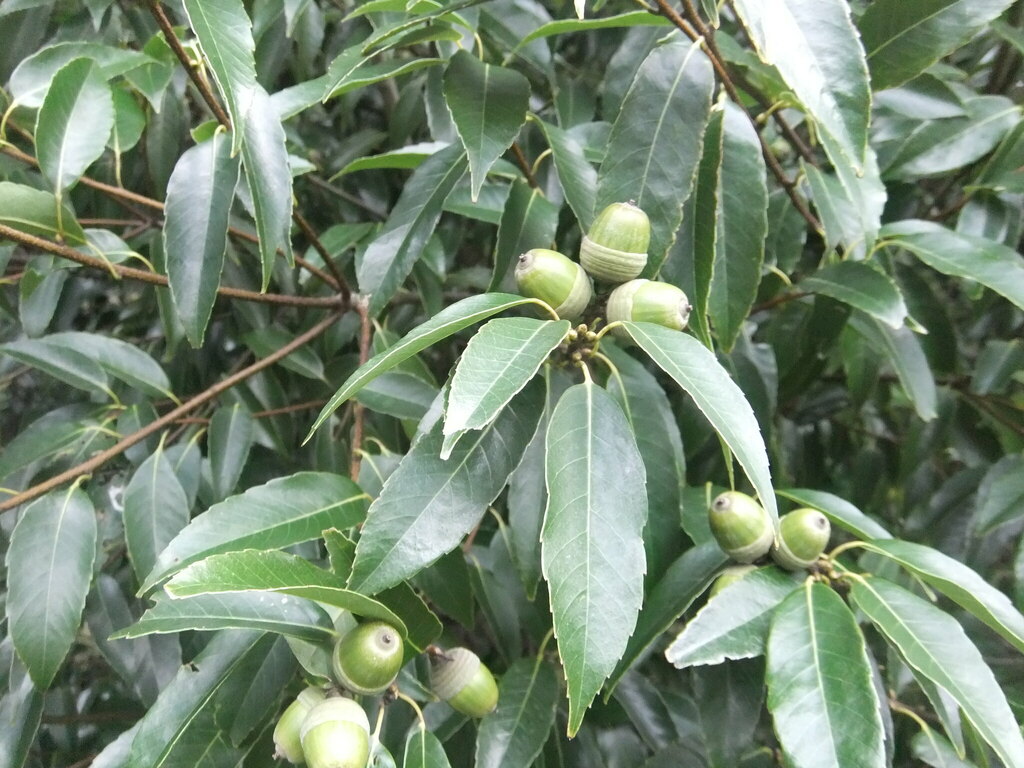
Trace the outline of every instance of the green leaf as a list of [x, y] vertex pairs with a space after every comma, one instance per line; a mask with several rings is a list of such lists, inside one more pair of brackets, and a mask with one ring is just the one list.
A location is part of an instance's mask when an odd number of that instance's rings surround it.
[[974, 280], [1008, 299], [1018, 307], [1024, 309], [1024, 258], [1013, 249], [988, 239], [952, 231], [936, 223], [920, 220], [907, 220], [885, 225], [880, 234], [888, 244], [907, 249], [930, 267], [946, 275]]
[[728, 659], [742, 659], [755, 657], [764, 653], [769, 627], [776, 609], [798, 586], [791, 578], [772, 565], [757, 570], [730, 585], [710, 599], [677, 637], [665, 652], [666, 659], [678, 668], [693, 666], [718, 664]]
[[872, 316], [894, 329], [902, 328], [907, 316], [907, 307], [895, 282], [882, 272], [865, 263], [846, 260], [826, 266], [800, 281], [799, 286], [804, 290], [829, 296], [843, 302]]
[[411, 576], [457, 546], [463, 537], [471, 531], [504, 486], [535, 431], [543, 406], [543, 385], [539, 380], [526, 387], [490, 425], [457, 446], [447, 461], [439, 458], [442, 441], [442, 425], [439, 419], [429, 431], [419, 437], [369, 509], [357, 547], [357, 554], [349, 584], [351, 588], [369, 594], [374, 594]]
[[58, 194], [75, 183], [88, 167], [102, 155], [114, 123], [114, 108], [111, 90], [95, 62], [84, 57], [71, 61], [56, 73], [38, 114], [36, 126], [36, 151], [40, 169]]
[[545, 135], [552, 153], [552, 159], [566, 201], [575, 215], [582, 231], [588, 230], [595, 216], [595, 203], [597, 194], [598, 174], [590, 163], [585, 157], [583, 148], [575, 138], [563, 129], [538, 119], [534, 120]]
[[523, 658], [516, 661], [501, 678], [497, 708], [481, 720], [477, 733], [475, 768], [530, 768], [541, 751], [554, 724], [558, 693], [558, 683], [553, 667], [540, 659]]
[[877, 0], [869, 5], [859, 22], [860, 33], [867, 55], [873, 87], [878, 90], [900, 85], [921, 73], [938, 60], [967, 42], [1012, 4], [1012, 0], [930, 0], [926, 2], [906, 2], [902, 0]]
[[854, 603], [900, 652], [908, 664], [924, 676], [943, 688], [953, 697], [975, 729], [1007, 765], [1024, 764], [1024, 741], [1002, 690], [979, 652], [956, 620], [928, 602], [885, 580], [875, 577], [853, 580], [850, 594]]
[[522, 39], [516, 48], [522, 48], [534, 40], [552, 36], [599, 29], [614, 29], [638, 26], [667, 26], [672, 24], [667, 18], [653, 14], [644, 10], [636, 10], [600, 18], [574, 19], [560, 19], [546, 23], [531, 32]]
[[441, 636], [444, 628], [436, 614], [429, 608], [423, 598], [408, 584], [402, 583], [377, 594], [375, 599], [398, 616], [407, 629], [405, 656], [406, 661], [413, 659]]
[[975, 535], [985, 535], [998, 527], [1017, 520], [1024, 514], [1024, 457], [1020, 454], [1012, 454], [1002, 458], [987, 471], [978, 491], [976, 510], [972, 524]]
[[87, 495], [75, 486], [68, 490], [52, 492], [27, 506], [14, 529], [6, 556], [7, 576], [6, 614], [10, 636], [18, 655], [25, 664], [36, 688], [42, 691], [49, 687], [71, 647], [77, 633], [92, 577], [96, 550], [97, 528], [94, 508]]
[[[255, 47], [250, 19], [241, 0], [183, 0], [183, 7], [225, 101], [233, 129], [232, 134], [231, 156], [236, 155], [249, 134], [247, 124], [257, 85], [254, 55]], [[263, 119], [261, 115], [255, 114], [253, 120]]]
[[226, 499], [192, 520], [158, 557], [156, 564], [140, 589], [140, 593], [147, 592], [158, 583], [191, 563], [213, 554], [255, 547], [263, 548], [284, 547], [318, 538], [323, 530], [331, 527], [346, 528], [359, 524], [365, 517], [368, 497], [347, 477], [317, 472], [300, 472], [248, 489], [245, 493]]
[[338, 390], [320, 412], [304, 441], [308, 441], [313, 432], [341, 405], [381, 374], [396, 367], [429, 346], [473, 324], [505, 310], [530, 303], [538, 304], [538, 300], [500, 293], [493, 293], [472, 296], [450, 305], [426, 322], [414, 329], [400, 341], [375, 356], [353, 373]]
[[696, 668], [693, 672], [695, 698], [698, 709], [709, 765], [713, 768], [732, 768], [747, 764], [740, 758], [754, 746], [754, 735], [759, 725], [760, 715], [764, 705], [764, 662], [759, 659]]
[[410, 733], [407, 740], [403, 764], [403, 768], [451, 768], [442, 744], [433, 733], [425, 729], [421, 723], [419, 727], [415, 727]]
[[23, 339], [0, 345], [0, 352], [38, 369], [71, 386], [85, 391], [102, 393], [113, 398], [106, 372], [90, 356], [59, 343], [51, 343], [45, 338], [33, 340]]
[[914, 757], [935, 768], [976, 768], [973, 764], [961, 759], [952, 745], [945, 739], [927, 727], [914, 736], [911, 742], [911, 747]]
[[444, 74], [444, 97], [469, 160], [471, 179], [472, 201], [476, 201], [488, 171], [494, 163], [512, 144], [526, 120], [530, 94], [530, 84], [525, 76], [514, 70], [482, 62], [467, 50], [459, 50], [451, 58]]
[[59, 408], [40, 417], [27, 426], [4, 446], [0, 459], [0, 480], [42, 459], [53, 461], [99, 427], [103, 411], [84, 405], [73, 405]]
[[178, 159], [168, 183], [163, 236], [167, 275], [175, 308], [191, 344], [195, 347], [201, 346], [220, 282], [226, 244], [230, 210], [238, 177], [239, 161], [230, 157], [230, 144], [223, 134], [218, 132], [209, 140], [190, 148]]
[[152, 570], [160, 553], [179, 533], [188, 524], [190, 507], [189, 501], [161, 444], [140, 466], [124, 490], [122, 514], [125, 532], [125, 541], [136, 578], [140, 584]]
[[819, 510], [829, 518], [831, 522], [862, 539], [887, 539], [893, 537], [886, 529], [849, 502], [833, 494], [812, 489], [796, 488], [794, 489], [780, 489], [776, 491], [777, 495], [790, 500], [800, 506], [813, 508]]
[[146, 128], [146, 114], [139, 105], [135, 97], [127, 90], [116, 88], [112, 90], [113, 104], [115, 112], [112, 130], [107, 146], [117, 155], [123, 155], [137, 144]]
[[22, 232], [52, 239], [61, 239], [70, 245], [83, 245], [86, 241], [85, 233], [70, 208], [65, 205], [60, 206], [61, 214], [57, 216], [58, 206], [56, 198], [52, 193], [7, 181], [0, 181], [0, 223]]
[[937, 550], [920, 544], [893, 539], [864, 542], [864, 548], [892, 559], [985, 623], [1020, 651], [1024, 653], [1024, 618], [1008, 597], [988, 583], [972, 569]]
[[[294, 335], [275, 324], [250, 331], [243, 336], [246, 345], [259, 357], [267, 357], [294, 340]], [[324, 366], [323, 362], [311, 346], [303, 346], [290, 353], [280, 361], [280, 365], [305, 377], [325, 382]]]
[[0, 657], [10, 662], [4, 666], [5, 692], [0, 699], [0, 721], [5, 725], [4, 738], [0, 743], [0, 761], [3, 765], [16, 767], [25, 765], [33, 748], [37, 743], [37, 737], [45, 702], [43, 692], [35, 688], [25, 666], [19, 662], [12, 652], [10, 639], [8, 637], [0, 647]]
[[361, 291], [370, 294], [369, 311], [374, 315], [379, 313], [400, 287], [421, 255], [439, 220], [445, 199], [465, 173], [467, 162], [465, 153], [461, 145], [454, 145], [433, 155], [418, 168], [407, 182], [399, 199], [382, 229], [366, 250], [357, 270], [358, 281]]
[[626, 322], [622, 325], [638, 345], [687, 392], [734, 454], [756, 490], [762, 503], [774, 520], [779, 519], [765, 447], [755, 415], [740, 389], [710, 351], [689, 335], [649, 323]]
[[242, 153], [244, 169], [252, 199], [259, 242], [259, 249], [262, 268], [262, 290], [266, 290], [269, 284], [278, 250], [282, 251], [290, 264], [294, 261], [290, 244], [290, 227], [292, 208], [292, 180], [283, 127], [267, 93], [260, 85], [251, 87], [247, 116], [244, 123]]
[[70, 352], [78, 352], [92, 359], [109, 375], [122, 381], [131, 387], [157, 398], [174, 397], [168, 377], [161, 366], [147, 353], [137, 346], [116, 338], [93, 333], [66, 331], [48, 335], [44, 338], [47, 343], [64, 349]]
[[912, 331], [905, 327], [893, 329], [874, 318], [855, 314], [850, 318], [850, 326], [876, 350], [884, 355], [895, 370], [903, 389], [912, 402], [917, 413], [923, 420], [928, 421], [936, 417], [937, 392], [933, 374], [918, 340]]
[[408, 633], [405, 624], [394, 612], [378, 601], [359, 593], [346, 589], [343, 580], [328, 571], [318, 568], [305, 559], [279, 551], [244, 550], [214, 555], [193, 563], [173, 576], [164, 588], [175, 599], [217, 594], [278, 593], [312, 600], [346, 610], [356, 615], [384, 621], [392, 625], [405, 637]]
[[253, 442], [255, 427], [255, 421], [246, 409], [238, 404], [217, 408], [210, 422], [207, 451], [210, 463], [212, 495], [215, 500], [222, 500], [233, 492], [241, 476]]
[[415, 375], [405, 371], [395, 370], [383, 374], [372, 380], [356, 395], [356, 400], [372, 410], [398, 418], [417, 421], [425, 416], [438, 394], [438, 389]]
[[134, 638], [154, 634], [175, 633], [187, 630], [248, 629], [273, 632], [317, 643], [328, 642], [336, 635], [331, 617], [314, 601], [281, 594], [252, 592], [231, 594], [212, 594], [180, 599], [160, 599], [135, 623], [115, 633], [113, 638]]
[[[393, 79], [399, 76], [445, 63], [443, 59], [437, 58], [416, 57], [405, 59], [396, 59], [375, 64], [366, 63], [344, 70], [337, 78], [333, 77], [335, 67], [333, 61], [327, 79], [327, 83], [332, 83], [325, 92], [323, 101], [338, 97], [352, 91], [366, 86]], [[354, 50], [358, 53], [359, 45]]]
[[569, 702], [568, 732], [571, 738], [579, 729], [587, 708], [625, 651], [643, 600], [643, 579], [646, 567], [642, 533], [648, 514], [644, 466], [629, 425], [613, 397], [589, 380], [566, 391], [556, 405], [547, 428], [546, 475], [548, 502], [541, 539], [543, 575], [548, 583], [554, 630], [566, 677]]
[[682, 219], [682, 204], [689, 195], [700, 156], [700, 143], [709, 115], [714, 80], [711, 66], [698, 47], [681, 39], [656, 48], [648, 55], [635, 77], [612, 129], [604, 161], [601, 165], [594, 214], [612, 203], [632, 200], [648, 214], [651, 222], [651, 238], [648, 261], [643, 277], [657, 276]]
[[423, 161], [449, 145], [443, 142], [422, 142], [387, 151], [379, 154], [360, 157], [349, 162], [331, 177], [332, 181], [345, 175], [359, 171], [368, 170], [393, 169], [413, 169], [421, 165]]
[[721, 348], [728, 353], [733, 347], [756, 297], [764, 258], [767, 229], [768, 195], [765, 166], [757, 133], [741, 108], [726, 101], [724, 112], [724, 129], [714, 247], [715, 253], [708, 307]]
[[803, 587], [784, 601], [773, 620], [767, 648], [768, 709], [772, 712], [775, 730], [788, 760], [794, 768], [844, 768], [851, 766], [882, 768], [886, 765], [881, 717], [864, 640], [853, 614], [836, 592], [826, 585], [808, 580]]
[[530, 318], [499, 318], [488, 321], [469, 342], [455, 370], [448, 396], [443, 429], [444, 437], [440, 457], [447, 460], [458, 442], [466, 432], [483, 428], [493, 421], [519, 391], [535, 376], [541, 365], [566, 336], [570, 327], [569, 321], [538, 320]]
[[512, 185], [499, 225], [494, 257], [494, 270], [488, 287], [489, 291], [497, 290], [505, 285], [517, 257], [521, 254], [535, 247], [548, 247], [553, 243], [557, 227], [559, 208], [547, 199], [539, 189], [532, 188], [525, 181], [516, 180]]

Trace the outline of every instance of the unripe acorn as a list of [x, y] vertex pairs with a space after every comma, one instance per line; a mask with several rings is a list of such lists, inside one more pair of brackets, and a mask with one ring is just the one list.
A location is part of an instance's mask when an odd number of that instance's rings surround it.
[[285, 710], [276, 724], [273, 735], [276, 749], [274, 757], [283, 758], [294, 764], [303, 764], [305, 760], [301, 745], [300, 734], [301, 725], [307, 714], [315, 705], [325, 700], [325, 695], [319, 688], [307, 686]]
[[396, 629], [385, 622], [375, 621], [361, 624], [348, 632], [336, 644], [332, 655], [333, 671], [338, 682], [350, 691], [361, 694], [375, 694], [384, 691], [395, 679], [402, 665], [404, 649], [401, 637]]
[[498, 692], [495, 681], [490, 671], [475, 653], [466, 648], [458, 647], [447, 651], [443, 654], [433, 658], [431, 668], [431, 682], [434, 693], [456, 710], [471, 717], [480, 718], [494, 710], [497, 704]]
[[580, 245], [580, 261], [586, 271], [596, 279], [612, 283], [621, 283], [636, 277], [642, 272], [647, 262], [647, 251], [650, 240], [650, 223], [646, 213], [631, 202], [610, 204], [596, 217]]
[[808, 508], [801, 508], [787, 514], [780, 519], [779, 541], [772, 549], [772, 558], [780, 566], [789, 570], [799, 570], [806, 569], [815, 562], [827, 546], [831, 531], [830, 521], [820, 511]]
[[625, 283], [614, 289], [609, 296], [607, 304], [607, 314], [609, 322], [630, 320], [640, 322], [650, 322], [676, 330], [683, 330], [687, 324], [691, 308], [685, 293], [677, 287], [668, 283], [641, 279], [636, 279]]
[[328, 698], [314, 707], [307, 713], [300, 729], [300, 735], [302, 748], [308, 768], [366, 768], [370, 751], [368, 719], [362, 707], [349, 698]]
[[514, 272], [519, 290], [523, 295], [539, 299], [550, 305], [561, 319], [577, 319], [593, 299], [593, 290], [590, 278], [581, 266], [559, 252], [548, 249], [533, 249], [520, 256]]
[[774, 540], [774, 530], [770, 516], [754, 499], [743, 493], [728, 490], [715, 498], [709, 510], [709, 521], [711, 530], [720, 547], [733, 559], [741, 563], [751, 563], [769, 552]]
[[715, 597], [725, 589], [735, 583], [741, 580], [752, 571], [757, 570], [757, 566], [749, 564], [730, 566], [722, 571], [713, 583], [709, 593], [709, 598]]

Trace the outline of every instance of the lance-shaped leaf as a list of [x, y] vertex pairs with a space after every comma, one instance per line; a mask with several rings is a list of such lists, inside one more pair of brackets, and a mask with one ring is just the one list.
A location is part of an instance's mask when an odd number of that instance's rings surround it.
[[914, 736], [911, 742], [911, 748], [915, 757], [930, 766], [937, 768], [975, 768], [974, 764], [964, 761], [958, 754], [956, 749], [944, 738], [926, 726], [923, 730]]
[[395, 627], [404, 637], [408, 634], [405, 624], [395, 613], [378, 601], [359, 593], [345, 589], [344, 580], [329, 571], [318, 568], [304, 558], [277, 551], [244, 550], [211, 556], [189, 566], [174, 576], [165, 587], [172, 598], [187, 598], [202, 595], [271, 592], [309, 599], [346, 610], [356, 615], [385, 621]]
[[39, 369], [68, 385], [85, 391], [102, 393], [114, 398], [113, 394], [109, 387], [109, 380], [106, 373], [98, 363], [87, 355], [58, 343], [51, 343], [45, 338], [40, 339], [21, 339], [0, 345], [0, 353], [8, 355], [23, 363]]
[[450, 763], [440, 740], [421, 723], [419, 727], [415, 727], [410, 733], [407, 740], [403, 764], [403, 768], [450, 768]]
[[1008, 597], [987, 582], [971, 568], [933, 548], [919, 544], [895, 539], [888, 539], [865, 542], [865, 548], [890, 558], [954, 601], [996, 631], [1020, 651], [1024, 653], [1024, 618]]
[[866, 313], [894, 328], [902, 327], [908, 313], [903, 297], [894, 281], [885, 274], [863, 262], [843, 261], [826, 266], [800, 281], [800, 289], [830, 296]]
[[38, 114], [36, 126], [36, 151], [40, 168], [57, 193], [72, 185], [103, 152], [114, 123], [114, 105], [110, 87], [103, 76], [98, 65], [89, 58], [77, 58], [65, 65], [55, 75]]
[[173, 397], [170, 381], [161, 366], [148, 354], [138, 347], [123, 340], [94, 333], [67, 331], [50, 334], [45, 337], [47, 342], [88, 356], [110, 375], [154, 397]]
[[558, 219], [559, 207], [547, 199], [540, 190], [532, 188], [525, 181], [516, 180], [513, 184], [499, 224], [494, 257], [494, 268], [488, 290], [498, 290], [508, 277], [516, 258], [527, 250], [538, 247], [548, 247], [554, 240]]
[[542, 534], [542, 569], [549, 588], [553, 625], [566, 677], [569, 706], [568, 735], [577, 733], [587, 708], [624, 653], [643, 599], [643, 579], [646, 569], [642, 532], [647, 518], [647, 501], [644, 464], [622, 410], [608, 392], [589, 381], [566, 390], [552, 414], [547, 431], [546, 476], [548, 502]]
[[123, 498], [123, 517], [126, 546], [137, 580], [141, 583], [152, 570], [160, 553], [188, 523], [190, 506], [187, 496], [161, 444], [139, 467], [125, 488]]
[[241, 0], [184, 0], [184, 9], [226, 102], [227, 110], [233, 126], [231, 155], [236, 155], [248, 133], [244, 128], [257, 86], [255, 60], [255, 46], [250, 19]]
[[349, 528], [363, 521], [368, 503], [366, 495], [348, 478], [327, 473], [301, 472], [288, 477], [276, 479], [219, 503], [195, 518], [161, 553], [154, 568], [139, 591], [144, 594], [159, 582], [188, 565], [212, 554], [249, 548], [280, 548], [315, 539], [329, 527]]
[[740, 389], [718, 362], [714, 354], [689, 335], [649, 323], [624, 322], [624, 328], [644, 351], [687, 392], [737, 458], [757, 492], [762, 504], [774, 520], [779, 519], [764, 442], [753, 410]]
[[975, 729], [991, 746], [1006, 765], [1024, 765], [1024, 740], [1003, 692], [979, 651], [956, 620], [930, 603], [900, 587], [877, 577], [853, 580], [850, 594], [854, 603], [898, 650], [907, 663], [952, 696]]
[[481, 720], [477, 733], [475, 765], [479, 768], [529, 768], [542, 750], [554, 724], [559, 688], [554, 669], [545, 660], [524, 658], [516, 661], [501, 678], [497, 708]]
[[893, 537], [886, 529], [848, 501], [829, 493], [810, 489], [797, 488], [776, 490], [777, 495], [790, 500], [800, 506], [811, 507], [820, 511], [833, 523], [862, 539], [887, 539]]
[[556, 172], [566, 200], [576, 217], [582, 230], [588, 230], [595, 215], [595, 203], [597, 192], [598, 174], [584, 156], [584, 152], [578, 141], [563, 129], [538, 119], [536, 122], [547, 138]]
[[72, 644], [77, 633], [92, 577], [96, 548], [97, 528], [94, 508], [88, 496], [76, 486], [68, 490], [52, 492], [27, 506], [14, 529], [6, 556], [7, 582], [6, 614], [14, 647], [27, 668], [35, 687], [43, 691], [49, 687]]
[[853, 614], [836, 592], [824, 584], [807, 581], [804, 586], [785, 600], [776, 613], [768, 639], [766, 680], [768, 689], [768, 704], [782, 748], [794, 768], [847, 768], [854, 766], [881, 768], [886, 765], [881, 718], [864, 639]]
[[867, 55], [873, 87], [880, 90], [900, 85], [918, 75], [941, 58], [972, 38], [1012, 4], [1012, 0], [936, 0], [925, 3], [906, 2], [902, 0], [877, 0], [870, 4], [859, 21], [860, 32]]
[[572, 19], [558, 19], [542, 25], [531, 32], [520, 41], [516, 47], [520, 48], [537, 39], [551, 36], [596, 29], [623, 28], [639, 26], [667, 26], [671, 23], [667, 18], [652, 14], [644, 10], [636, 10], [600, 18]]
[[823, 133], [857, 170], [863, 167], [870, 111], [870, 92], [865, 55], [850, 17], [850, 7], [844, 0], [738, 0], [736, 8], [762, 60], [775, 66]]
[[1024, 309], [1024, 258], [1013, 249], [989, 239], [952, 231], [938, 224], [921, 220], [907, 220], [886, 225], [880, 233], [887, 243], [907, 249], [927, 265], [944, 274], [974, 280], [1008, 299], [1020, 308]]
[[874, 349], [884, 355], [895, 370], [903, 389], [911, 400], [918, 415], [926, 421], [936, 418], [937, 392], [933, 373], [916, 335], [907, 327], [893, 328], [872, 317], [854, 313], [850, 320], [850, 327], [867, 340]]
[[530, 98], [530, 84], [526, 77], [514, 70], [482, 62], [467, 50], [461, 50], [452, 55], [444, 76], [444, 96], [469, 160], [471, 179], [472, 201], [476, 201], [488, 171], [494, 163], [511, 145], [525, 121]]
[[497, 318], [486, 323], [469, 342], [457, 366], [452, 381], [445, 413], [441, 459], [448, 459], [457, 443], [467, 431], [480, 429], [491, 423], [511, 400], [535, 375], [544, 361], [566, 336], [570, 327], [569, 321], [538, 320], [530, 318]]
[[716, 221], [717, 233], [714, 241], [715, 259], [710, 289], [709, 308], [719, 342], [725, 352], [732, 349], [757, 294], [764, 257], [767, 226], [768, 195], [765, 166], [758, 137], [745, 112], [739, 107], [727, 102], [724, 109], [724, 128]]
[[429, 157], [411, 176], [383, 228], [365, 252], [357, 270], [358, 283], [362, 291], [371, 295], [369, 309], [374, 316], [381, 311], [408, 276], [434, 230], [440, 217], [445, 199], [465, 173], [467, 162], [465, 152], [461, 145], [453, 145]]
[[398, 342], [372, 358], [352, 374], [342, 385], [321, 411], [306, 438], [307, 442], [315, 430], [342, 404], [357, 393], [378, 376], [396, 367], [429, 346], [471, 325], [508, 309], [530, 303], [539, 304], [538, 300], [502, 293], [494, 293], [468, 297], [444, 309], [429, 320], [411, 331]]
[[255, 428], [255, 421], [246, 409], [238, 404], [217, 409], [210, 421], [208, 441], [208, 450], [210, 465], [210, 480], [214, 500], [222, 500], [232, 492], [237, 484], [249, 455], [253, 440]]
[[65, 204], [61, 207], [59, 216], [56, 197], [51, 193], [31, 187], [6, 181], [0, 181], [0, 223], [26, 233], [53, 239], [59, 235], [68, 245], [80, 245], [86, 243], [86, 235], [69, 207]]
[[176, 633], [187, 630], [250, 629], [273, 632], [313, 642], [327, 642], [336, 635], [331, 617], [314, 601], [276, 593], [249, 592], [233, 594], [211, 594], [181, 599], [160, 599], [135, 623], [115, 633], [112, 638], [134, 638], [154, 634]]
[[544, 385], [538, 378], [525, 388], [488, 427], [460, 442], [446, 461], [439, 458], [443, 438], [441, 420], [419, 437], [399, 466], [390, 476], [369, 509], [359, 542], [349, 584], [351, 588], [367, 594], [374, 594], [412, 576], [457, 546], [463, 537], [470, 532], [505, 485], [534, 434], [543, 408]]
[[718, 664], [728, 659], [752, 658], [762, 654], [772, 617], [777, 607], [798, 586], [789, 576], [778, 569], [770, 566], [758, 570], [731, 584], [709, 600], [667, 649], [665, 655], [668, 661], [678, 667]]
[[239, 161], [230, 156], [230, 143], [223, 133], [218, 132], [210, 139], [186, 151], [178, 160], [168, 182], [163, 240], [169, 285], [175, 308], [191, 344], [195, 347], [201, 346], [220, 282], [226, 246], [229, 214], [238, 177]]
[[[1001, 526], [1017, 521], [1024, 513], [1024, 454], [1011, 454], [1002, 458], [989, 468], [978, 490], [976, 511], [971, 525], [977, 535], [983, 535]], [[1024, 364], [1013, 364], [1013, 372], [1024, 368]]]
[[714, 80], [711, 65], [696, 45], [677, 40], [654, 49], [639, 68], [613, 126], [605, 159], [600, 168], [595, 213], [612, 203], [632, 200], [647, 213], [651, 222], [651, 238], [644, 278], [657, 275], [681, 221], [683, 203], [689, 195], [701, 153], [701, 140], [709, 114]]

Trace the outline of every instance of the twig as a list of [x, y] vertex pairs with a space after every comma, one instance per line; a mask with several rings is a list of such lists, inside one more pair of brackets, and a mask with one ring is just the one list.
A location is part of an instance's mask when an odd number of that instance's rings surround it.
[[266, 357], [259, 360], [215, 384], [171, 411], [124, 438], [108, 449], [68, 470], [9, 498], [0, 503], [0, 512], [11, 510], [83, 475], [91, 473], [116, 456], [181, 418], [252, 376], [269, 367], [322, 334], [339, 318], [341, 313], [336, 312]]
[[520, 169], [523, 173], [531, 188], [538, 189], [539, 185], [531, 167], [523, 151], [518, 142], [513, 142], [511, 146], [511, 150], [516, 161]]
[[[362, 444], [364, 432], [364, 406], [357, 401], [353, 401], [353, 429], [350, 456], [350, 477], [354, 481], [358, 478], [362, 454]], [[354, 304], [360, 318], [359, 355], [359, 366], [363, 365], [369, 360], [371, 324], [368, 302], [364, 297], [360, 297]]]
[[344, 277], [328, 251], [305, 218], [297, 211], [293, 211], [293, 219], [312, 246], [319, 254], [333, 276], [333, 281], [337, 290], [341, 293], [344, 302], [350, 301], [351, 291]]

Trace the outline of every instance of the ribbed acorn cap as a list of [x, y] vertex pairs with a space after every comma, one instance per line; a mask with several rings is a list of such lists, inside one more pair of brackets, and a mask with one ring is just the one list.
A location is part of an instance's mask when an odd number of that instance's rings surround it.
[[446, 658], [438, 658], [433, 661], [431, 667], [431, 686], [435, 694], [443, 700], [449, 700], [459, 693], [462, 689], [472, 678], [481, 664], [479, 657], [473, 652], [466, 648], [458, 647], [445, 651]]
[[539, 299], [550, 305], [561, 318], [576, 319], [586, 308], [594, 296], [590, 278], [581, 266], [559, 252], [548, 249], [533, 249], [521, 255], [515, 269], [515, 275], [520, 294]]
[[676, 330], [683, 330], [687, 324], [691, 308], [687, 297], [681, 289], [669, 283], [644, 279], [636, 279], [625, 283], [614, 289], [609, 296], [607, 308], [609, 322], [627, 320], [653, 323]]
[[323, 724], [342, 722], [351, 723], [360, 727], [368, 735], [370, 731], [370, 727], [367, 715], [361, 706], [352, 699], [340, 697], [333, 697], [324, 700], [312, 708], [307, 714], [300, 729], [300, 738], [305, 740], [310, 731]]

